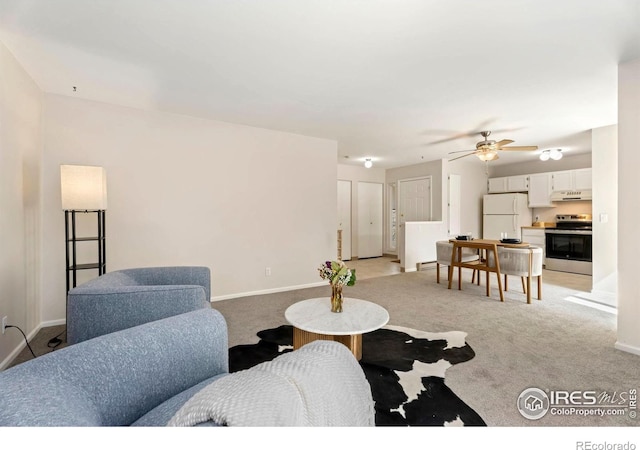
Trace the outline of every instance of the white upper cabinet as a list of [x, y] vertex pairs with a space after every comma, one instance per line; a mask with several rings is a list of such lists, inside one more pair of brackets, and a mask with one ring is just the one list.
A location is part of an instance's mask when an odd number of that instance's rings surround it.
[[491, 193], [520, 192], [528, 192], [528, 175], [519, 175], [521, 176], [498, 177], [488, 179], [488, 192]]
[[502, 193], [507, 192], [507, 177], [500, 177], [496, 178], [490, 178], [488, 181], [488, 193]]
[[529, 191], [528, 200], [530, 208], [541, 207], [552, 207], [554, 206], [551, 200], [552, 184], [552, 180], [551, 173], [541, 173], [529, 175]]
[[527, 192], [529, 188], [529, 175], [521, 175], [519, 176], [513, 176], [507, 177], [507, 186], [508, 192]]
[[591, 167], [586, 169], [580, 169], [556, 172], [552, 172], [552, 191], [578, 190], [592, 189], [592, 171]]
[[592, 171], [591, 167], [586, 169], [580, 169], [574, 170], [574, 175], [575, 189], [578, 190], [592, 189]]
[[574, 186], [573, 177], [573, 171], [564, 171], [560, 172], [552, 172], [552, 190], [555, 191], [573, 190], [573, 184]]
[[551, 194], [555, 191], [566, 191], [585, 190], [592, 189], [592, 168], [561, 171], [503, 177], [490, 178], [488, 181], [488, 193], [528, 192], [528, 208], [547, 207], [552, 207], [556, 206], [551, 200]]

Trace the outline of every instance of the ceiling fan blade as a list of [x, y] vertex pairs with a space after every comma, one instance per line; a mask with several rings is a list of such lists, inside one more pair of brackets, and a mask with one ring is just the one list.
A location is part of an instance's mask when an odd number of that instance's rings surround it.
[[500, 133], [504, 133], [509, 132], [516, 131], [526, 128], [524, 127], [514, 127], [510, 128], [494, 129], [491, 130], [494, 135]]
[[503, 147], [502, 146], [510, 144], [514, 142], [513, 140], [508, 139], [504, 139], [500, 141], [498, 141], [495, 145], [499, 148]]
[[475, 137], [481, 133], [481, 131], [486, 130], [490, 123], [494, 122], [498, 118], [491, 118], [483, 121], [471, 130], [466, 132], [454, 131], [450, 131], [445, 133], [453, 136], [445, 138], [428, 143], [431, 145], [438, 144], [469, 137]]
[[456, 140], [467, 137], [472, 137], [478, 134], [476, 133], [460, 133], [451, 137], [438, 140], [427, 143], [430, 145], [434, 145], [449, 142], [455, 140]]
[[475, 150], [474, 152], [469, 153], [465, 155], [459, 156], [455, 158], [449, 160], [449, 162], [455, 161], [455, 160], [459, 159], [476, 154]]
[[538, 149], [538, 147], [536, 146], [514, 146], [512, 147], [504, 147], [500, 148], [500, 150], [505, 151], [533, 151]]
[[474, 152], [477, 150], [463, 150], [461, 151], [457, 151], [449, 152], [449, 154], [459, 153], [466, 152]]

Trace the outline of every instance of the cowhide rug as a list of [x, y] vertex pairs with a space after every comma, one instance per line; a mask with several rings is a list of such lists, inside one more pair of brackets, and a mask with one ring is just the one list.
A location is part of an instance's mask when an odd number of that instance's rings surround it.
[[[370, 384], [375, 405], [377, 426], [487, 426], [482, 418], [445, 385], [445, 370], [455, 364], [468, 361], [476, 355], [465, 341], [466, 333], [455, 331], [443, 333], [430, 333], [403, 327], [387, 326], [381, 329], [363, 335], [363, 354], [360, 363]], [[270, 360], [282, 353], [292, 351], [293, 329], [289, 324], [277, 328], [264, 330], [257, 333], [260, 341], [256, 344], [234, 346], [229, 351], [231, 372], [246, 369], [262, 362]]]

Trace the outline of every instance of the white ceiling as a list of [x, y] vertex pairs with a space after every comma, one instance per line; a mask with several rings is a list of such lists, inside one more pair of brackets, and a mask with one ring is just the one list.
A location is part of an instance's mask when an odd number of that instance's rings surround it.
[[[536, 145], [542, 149], [562, 148], [567, 156], [590, 151], [590, 129], [617, 123], [617, 63], [640, 58], [640, 0], [111, 0], [0, 0], [0, 38], [44, 91], [146, 109], [155, 109], [338, 140], [340, 163], [359, 163], [370, 156], [377, 167], [394, 167], [449, 157], [448, 152], [475, 148], [480, 134], [436, 144], [432, 142], [474, 131], [493, 130], [492, 139], [514, 139], [514, 145]], [[498, 164], [536, 159], [539, 152], [502, 152]]]

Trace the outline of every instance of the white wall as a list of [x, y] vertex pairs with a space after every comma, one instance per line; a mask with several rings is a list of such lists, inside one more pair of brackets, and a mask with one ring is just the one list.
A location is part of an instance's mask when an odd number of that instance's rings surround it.
[[[13, 57], [4, 45], [0, 44], [0, 319], [7, 315], [9, 324], [18, 326], [27, 334], [31, 334], [40, 321], [39, 306], [40, 287], [39, 270], [40, 246], [40, 214], [39, 181], [41, 150], [41, 111], [42, 95], [39, 88]], [[0, 370], [12, 359], [24, 339], [17, 329], [8, 329], [4, 335], [0, 334]]]
[[637, 204], [640, 193], [638, 178], [638, 167], [640, 167], [640, 89], [640, 60], [619, 64], [618, 81], [618, 234], [621, 238], [618, 247], [618, 335], [616, 348], [635, 353], [640, 355], [640, 328], [637, 321], [640, 316], [640, 297], [638, 293], [638, 255], [640, 255], [640, 240], [635, 238], [640, 220], [640, 209]]
[[[336, 255], [335, 233], [337, 188], [336, 183], [337, 142], [332, 141], [173, 114], [145, 111], [53, 95], [45, 95], [43, 184], [44, 198], [44, 229], [43, 282], [49, 292], [43, 308], [43, 320], [51, 321], [64, 318], [64, 218], [61, 210], [59, 164], [98, 165], [106, 168], [109, 204], [107, 214], [107, 270], [111, 271], [123, 268], [163, 265], [205, 265], [212, 270], [212, 295], [214, 299], [322, 283], [316, 269], [319, 263]], [[265, 276], [265, 267], [271, 267], [271, 277]]]
[[[487, 192], [487, 175], [485, 171], [485, 164], [475, 158], [470, 158], [451, 162], [445, 161], [444, 166], [446, 170], [447, 174], [456, 174], [460, 175], [461, 191], [461, 227], [460, 232], [463, 233], [471, 232], [474, 237], [482, 236], [482, 209], [483, 197]], [[447, 198], [445, 194], [445, 203]]]
[[612, 181], [617, 179], [618, 171], [618, 158], [617, 125], [611, 125], [592, 130], [593, 201], [592, 199], [593, 232], [596, 237], [593, 241], [593, 258], [594, 262], [592, 280], [594, 293], [599, 293], [601, 298], [610, 298], [610, 306], [616, 306], [615, 296], [617, 289], [617, 249], [618, 241], [617, 237], [618, 217], [618, 184]]
[[[352, 232], [351, 241], [351, 252], [352, 258], [358, 257], [358, 198], [358, 182], [365, 182], [382, 183], [384, 189], [385, 177], [385, 170], [380, 168], [373, 167], [368, 169], [361, 165], [357, 165], [337, 164], [337, 179], [351, 181], [351, 205], [352, 209], [351, 218], [351, 228]], [[383, 229], [383, 238], [386, 243], [386, 220], [387, 202], [385, 201], [383, 206], [385, 213], [384, 215], [385, 225]], [[384, 197], [386, 200], [386, 191]]]

